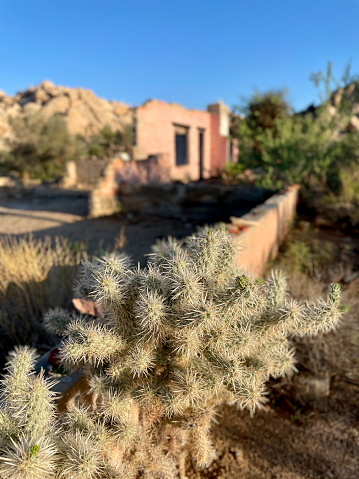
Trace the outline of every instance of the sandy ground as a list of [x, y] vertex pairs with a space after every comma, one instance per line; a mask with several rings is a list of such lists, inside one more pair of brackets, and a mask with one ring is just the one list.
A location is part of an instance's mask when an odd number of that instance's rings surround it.
[[180, 238], [186, 237], [196, 231], [196, 225], [190, 221], [189, 216], [178, 219], [169, 217], [165, 218], [134, 215], [125, 216], [120, 214], [115, 216], [96, 219], [87, 219], [87, 200], [85, 196], [68, 195], [60, 198], [46, 198], [14, 199], [0, 202], [0, 236], [12, 235], [17, 237], [31, 234], [36, 238], [43, 238], [49, 235], [52, 239], [57, 236], [66, 237], [72, 244], [84, 242], [89, 253], [94, 254], [100, 250], [113, 250], [121, 239], [125, 238], [124, 247], [127, 253], [131, 255], [135, 261], [144, 261], [144, 255], [150, 252], [150, 245], [154, 244], [157, 238], [163, 238], [171, 235]]

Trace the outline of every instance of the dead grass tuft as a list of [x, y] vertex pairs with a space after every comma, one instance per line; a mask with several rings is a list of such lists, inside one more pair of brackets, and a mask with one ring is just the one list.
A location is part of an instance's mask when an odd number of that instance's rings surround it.
[[41, 348], [41, 344], [48, 344], [51, 338], [42, 325], [42, 318], [47, 309], [57, 306], [69, 307], [71, 303], [73, 284], [80, 261], [87, 258], [86, 253], [81, 245], [74, 248], [66, 239], [58, 238], [52, 243], [51, 238], [47, 237], [43, 240], [35, 240], [32, 236], [18, 239], [12, 237], [0, 238], [0, 326], [3, 337], [14, 344], [21, 343], [31, 344]]

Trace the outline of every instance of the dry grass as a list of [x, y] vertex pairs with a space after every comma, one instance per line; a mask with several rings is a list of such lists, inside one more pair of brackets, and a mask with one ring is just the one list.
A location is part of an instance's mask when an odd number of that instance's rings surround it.
[[49, 236], [43, 240], [36, 240], [31, 237], [17, 239], [10, 237], [0, 239], [0, 327], [4, 338], [12, 343], [29, 343], [41, 348], [41, 344], [48, 343], [50, 339], [42, 324], [42, 316], [48, 308], [58, 306], [67, 307], [71, 305], [73, 283], [77, 272], [77, 267], [86, 254], [81, 247], [74, 248], [64, 239], [56, 238], [53, 245]]
[[329, 284], [336, 282], [340, 283], [342, 288], [342, 304], [349, 306], [349, 311], [336, 331], [311, 337], [301, 338], [292, 338], [296, 348], [296, 357], [298, 361], [298, 367], [316, 374], [328, 373], [330, 377], [338, 376], [359, 380], [359, 362], [358, 358], [359, 336], [358, 316], [359, 304], [359, 278], [347, 284], [347, 279], [358, 270], [359, 265], [358, 248], [359, 244], [356, 239], [345, 243], [344, 238], [330, 232], [324, 232], [316, 231], [310, 227], [304, 231], [298, 228], [292, 231], [281, 253], [271, 266], [285, 271], [288, 276], [289, 292], [295, 299], [313, 301], [325, 296]]

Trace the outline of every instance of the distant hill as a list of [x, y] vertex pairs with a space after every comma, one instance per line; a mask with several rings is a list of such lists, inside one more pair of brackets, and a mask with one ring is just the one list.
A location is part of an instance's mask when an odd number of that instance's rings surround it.
[[19, 92], [14, 96], [8, 96], [0, 91], [0, 149], [5, 148], [6, 140], [12, 137], [12, 130], [9, 121], [12, 118], [40, 113], [46, 118], [56, 114], [61, 114], [66, 119], [69, 133], [74, 135], [79, 134], [86, 138], [98, 132], [106, 125], [115, 131], [120, 130], [131, 121], [131, 111], [130, 107], [121, 102], [109, 101], [96, 97], [92, 91], [79, 88], [69, 88], [61, 86], [56, 86], [49, 81], [45, 81], [38, 86], [29, 88], [25, 91]]

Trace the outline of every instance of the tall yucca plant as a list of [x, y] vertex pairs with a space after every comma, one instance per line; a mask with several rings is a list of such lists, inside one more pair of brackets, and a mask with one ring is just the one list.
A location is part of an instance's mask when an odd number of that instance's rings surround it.
[[63, 419], [63, 439], [58, 449], [61, 460], [58, 467], [59, 478], [136, 478], [140, 472], [146, 478], [173, 478], [179, 473], [184, 475], [184, 451], [191, 450], [200, 466], [208, 466], [215, 456], [209, 434], [218, 404], [224, 401], [249, 409], [252, 413], [265, 402], [265, 383], [268, 378], [290, 374], [295, 370], [293, 352], [288, 339], [291, 335], [314, 334], [334, 328], [342, 313], [339, 303], [340, 291], [338, 285], [332, 285], [328, 299], [315, 304], [298, 303], [287, 296], [285, 278], [279, 273], [273, 273], [266, 282], [252, 279], [236, 266], [236, 246], [225, 232], [208, 228], [188, 239], [186, 250], [173, 240], [158, 242], [149, 258], [148, 266], [143, 270], [133, 268], [129, 259], [124, 256], [110, 258], [93, 263], [83, 263], [77, 288], [83, 297], [90, 298], [101, 304], [104, 315], [103, 319], [91, 320], [87, 317], [72, 318], [57, 309], [49, 313], [45, 321], [54, 333], [63, 335], [62, 358], [67, 367], [82, 369], [87, 377], [92, 399], [90, 404], [77, 404]]

